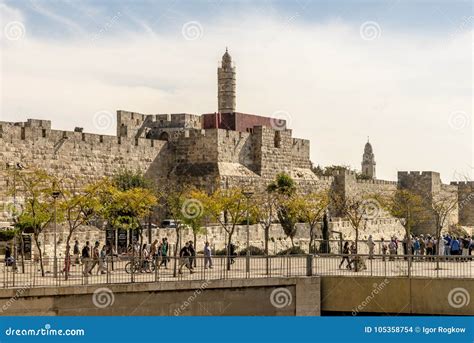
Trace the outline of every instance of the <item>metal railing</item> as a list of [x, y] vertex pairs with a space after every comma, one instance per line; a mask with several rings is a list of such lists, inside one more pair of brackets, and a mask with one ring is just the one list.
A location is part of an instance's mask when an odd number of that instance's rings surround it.
[[474, 278], [474, 256], [450, 256], [366, 255], [319, 254], [315, 255], [254, 256], [237, 256], [229, 258], [225, 256], [212, 256], [212, 269], [204, 256], [198, 256], [191, 260], [171, 257], [146, 260], [130, 257], [109, 257], [105, 259], [72, 261], [67, 267], [62, 258], [58, 263], [60, 269], [56, 278], [53, 273], [53, 259], [43, 259], [45, 273], [43, 277], [39, 262], [25, 261], [24, 272], [20, 263], [8, 267], [4, 262], [0, 268], [0, 287], [5, 288], [73, 286], [93, 284], [113, 284], [194, 280], [211, 280], [257, 278], [320, 276], [341, 276], [360, 277], [375, 276], [379, 277], [444, 278]]

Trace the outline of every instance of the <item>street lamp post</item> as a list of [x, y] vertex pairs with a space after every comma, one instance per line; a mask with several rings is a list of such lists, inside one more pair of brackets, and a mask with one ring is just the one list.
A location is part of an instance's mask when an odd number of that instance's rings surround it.
[[253, 192], [245, 192], [243, 193], [246, 198], [246, 212], [247, 236], [247, 244], [246, 263], [246, 272], [249, 273], [250, 271], [250, 253], [249, 234], [249, 203], [250, 199], [253, 194]]
[[57, 205], [56, 201], [60, 194], [60, 192], [56, 190], [53, 190], [52, 194], [54, 205], [54, 257], [53, 274], [54, 278], [57, 278], [58, 267], [57, 260]]

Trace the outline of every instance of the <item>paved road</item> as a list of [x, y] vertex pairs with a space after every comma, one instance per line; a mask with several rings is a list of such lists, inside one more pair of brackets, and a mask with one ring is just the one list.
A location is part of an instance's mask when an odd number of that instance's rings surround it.
[[[272, 257], [268, 259], [268, 274], [267, 270], [267, 259], [263, 257], [251, 257], [250, 262], [250, 273], [246, 273], [246, 257], [237, 258], [231, 269], [227, 271], [225, 258], [214, 258], [214, 268], [205, 270], [202, 258], [197, 258], [197, 264], [192, 275], [187, 268], [183, 268], [183, 273], [173, 277], [173, 261], [169, 264], [168, 268], [162, 267], [151, 273], [142, 272], [132, 275], [125, 272], [126, 260], [114, 261], [114, 271], [110, 263], [108, 265], [109, 272], [102, 275], [97, 275], [97, 265], [94, 269], [92, 276], [84, 277], [82, 273], [83, 265], [71, 266], [70, 276], [67, 282], [62, 274], [56, 280], [52, 274], [52, 264], [47, 261], [45, 266], [46, 276], [41, 277], [38, 266], [27, 260], [25, 273], [18, 272], [13, 273], [10, 267], [0, 266], [0, 287], [7, 288], [14, 287], [19, 288], [23, 287], [62, 286], [86, 284], [95, 284], [166, 281], [186, 280], [231, 279], [275, 277], [302, 276], [307, 276], [307, 257], [303, 256], [293, 257]], [[391, 261], [378, 258], [371, 260], [365, 259], [366, 269], [356, 272], [343, 267], [339, 269], [340, 257], [323, 257], [317, 256], [312, 258], [312, 275], [333, 275], [358, 277], [367, 276], [408, 277], [408, 262], [402, 258]], [[425, 260], [417, 260], [412, 263], [411, 277], [446, 278], [474, 278], [474, 261], [465, 262], [459, 261], [440, 261], [438, 270], [436, 262]]]

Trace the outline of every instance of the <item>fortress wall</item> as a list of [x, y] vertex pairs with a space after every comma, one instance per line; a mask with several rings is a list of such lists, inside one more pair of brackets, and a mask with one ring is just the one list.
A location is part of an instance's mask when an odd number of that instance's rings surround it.
[[260, 170], [262, 177], [273, 179], [277, 173], [282, 172], [290, 173], [295, 168], [310, 168], [309, 151], [309, 146], [303, 148], [304, 142], [295, 140], [301, 149], [295, 153], [294, 146], [295, 141], [292, 137], [292, 131], [288, 129], [284, 130], [276, 130], [266, 127], [254, 127], [254, 135], [257, 135], [258, 148], [262, 151], [255, 156], [259, 159]]
[[291, 153], [292, 163], [293, 167], [302, 168], [306, 168], [311, 169], [311, 163], [309, 158], [310, 154], [310, 141], [305, 139], [293, 138], [292, 147], [292, 155]]
[[218, 151], [217, 147], [218, 143], [218, 130], [191, 130], [179, 133], [179, 138], [174, 137], [171, 144], [175, 149], [175, 163], [189, 163], [193, 164], [198, 163], [216, 163], [218, 159]]
[[452, 182], [451, 185], [458, 187], [458, 201], [459, 217], [459, 221], [460, 225], [467, 226], [474, 226], [474, 182]]
[[[403, 171], [398, 173], [399, 184], [402, 189], [406, 189], [420, 196], [423, 200], [425, 208], [425, 219], [415, 227], [414, 232], [415, 234], [424, 233], [434, 234], [436, 229], [436, 218], [435, 213], [432, 208], [433, 203], [442, 199], [447, 199], [451, 198], [454, 202], [458, 196], [456, 185], [447, 185], [443, 184], [439, 173], [430, 171], [422, 171], [424, 172], [414, 171], [409, 172]], [[459, 221], [459, 217], [457, 209], [455, 209], [447, 220], [444, 228], [445, 230], [448, 225], [457, 223]], [[449, 199], [445, 201], [449, 203]]]
[[218, 161], [221, 162], [240, 163], [247, 166], [252, 166], [254, 163], [253, 149], [252, 151], [253, 140], [250, 133], [219, 129], [218, 132], [218, 143], [217, 147], [218, 151]]
[[[2, 136], [0, 140], [0, 172], [20, 162], [26, 168], [37, 167], [62, 176], [66, 175], [81, 180], [89, 181], [112, 175], [114, 171], [120, 168], [139, 169], [147, 172], [152, 165], [156, 170], [153, 175], [162, 174], [162, 169], [167, 169], [167, 142], [142, 139], [128, 139], [124, 137], [118, 137], [48, 129], [43, 126], [10, 126], [6, 129], [3, 123], [2, 128]], [[0, 202], [8, 201], [6, 184], [4, 183], [0, 189]], [[161, 163], [154, 163], [159, 159]]]

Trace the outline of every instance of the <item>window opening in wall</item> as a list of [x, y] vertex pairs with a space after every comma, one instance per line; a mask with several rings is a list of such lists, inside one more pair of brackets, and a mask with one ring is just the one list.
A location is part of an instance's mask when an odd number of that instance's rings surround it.
[[281, 135], [280, 131], [275, 131], [274, 138], [274, 147], [276, 148], [280, 148], [281, 146]]

